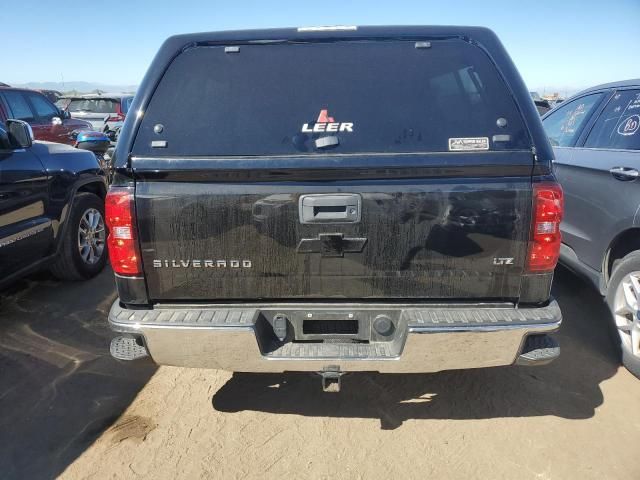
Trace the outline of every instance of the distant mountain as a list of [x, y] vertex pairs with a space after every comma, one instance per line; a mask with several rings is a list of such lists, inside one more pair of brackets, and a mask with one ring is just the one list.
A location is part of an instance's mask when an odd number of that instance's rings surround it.
[[137, 90], [138, 85], [112, 85], [81, 81], [71, 81], [63, 83], [59, 82], [30, 82], [22, 84], [11, 84], [11, 86], [24, 88], [35, 89], [55, 90], [63, 92], [76, 91], [79, 93], [88, 93], [96, 90], [100, 90], [106, 92], [118, 93], [133, 92]]

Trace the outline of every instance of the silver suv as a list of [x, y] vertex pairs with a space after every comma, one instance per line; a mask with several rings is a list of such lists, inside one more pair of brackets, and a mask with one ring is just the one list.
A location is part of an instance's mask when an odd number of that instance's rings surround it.
[[79, 96], [69, 96], [63, 97], [56, 103], [59, 107], [69, 112], [72, 118], [76, 118], [86, 120], [90, 122], [95, 130], [107, 133], [115, 140], [125, 118], [134, 96], [130, 94], [90, 94]]
[[543, 117], [543, 125], [555, 152], [554, 171], [565, 192], [565, 214], [561, 227], [562, 237], [561, 262], [590, 280], [605, 297], [612, 313], [614, 337], [620, 346], [623, 363], [631, 372], [640, 377], [640, 324], [638, 302], [640, 291], [640, 165], [640, 78], [598, 86], [579, 93], [566, 101]]

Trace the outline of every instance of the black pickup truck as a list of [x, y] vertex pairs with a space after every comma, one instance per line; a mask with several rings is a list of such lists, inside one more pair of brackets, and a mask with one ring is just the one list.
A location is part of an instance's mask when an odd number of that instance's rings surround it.
[[329, 388], [347, 371], [422, 372], [503, 365], [546, 363], [560, 354], [557, 343], [548, 334], [560, 327], [561, 312], [549, 292], [559, 252], [563, 194], [552, 173], [552, 151], [529, 93], [502, 45], [489, 29], [468, 27], [317, 27], [309, 28], [221, 32], [173, 36], [163, 44], [138, 91], [115, 152], [115, 179], [106, 199], [110, 254], [119, 294], [108, 319], [116, 335], [110, 347], [115, 358], [133, 359], [148, 355], [159, 364], [261, 372], [298, 370], [319, 372]]
[[31, 126], [22, 120], [8, 119], [0, 124], [0, 289], [17, 278], [40, 268], [48, 267], [58, 278], [69, 280], [83, 280], [94, 276], [102, 270], [106, 262], [106, 231], [104, 221], [104, 200], [107, 190], [106, 176], [93, 153], [57, 143], [34, 141]]

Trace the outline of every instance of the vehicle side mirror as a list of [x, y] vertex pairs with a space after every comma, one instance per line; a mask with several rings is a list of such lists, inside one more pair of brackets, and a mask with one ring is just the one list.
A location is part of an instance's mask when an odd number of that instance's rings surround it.
[[27, 122], [13, 119], [8, 119], [6, 122], [8, 137], [12, 148], [29, 148], [32, 146], [34, 138], [32, 128]]
[[67, 110], [61, 110], [60, 112], [60, 116], [62, 120], [70, 119], [71, 117], [71, 115], [69, 111]]

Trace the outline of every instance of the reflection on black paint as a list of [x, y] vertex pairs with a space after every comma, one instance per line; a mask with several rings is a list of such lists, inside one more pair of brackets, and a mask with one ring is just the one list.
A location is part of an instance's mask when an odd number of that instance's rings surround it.
[[[483, 296], [495, 298], [517, 297], [521, 266], [525, 255], [531, 197], [529, 182], [506, 178], [499, 181], [430, 179], [399, 180], [396, 185], [384, 181], [301, 183], [235, 183], [215, 184], [142, 183], [138, 188], [146, 190], [138, 198], [137, 208], [143, 223], [140, 231], [144, 263], [149, 265], [151, 259], [246, 259], [252, 262], [252, 269], [212, 268], [158, 268], [148, 273], [148, 285], [152, 298], [180, 299], [269, 298], [435, 298]], [[300, 224], [297, 200], [302, 193], [360, 193], [362, 197], [362, 218], [358, 224]], [[346, 252], [343, 257], [324, 257], [316, 252], [298, 252], [296, 248], [302, 238], [317, 238], [319, 234], [340, 234], [352, 238], [366, 238], [362, 252]], [[513, 268], [498, 268], [493, 263], [493, 257], [514, 257]]]

